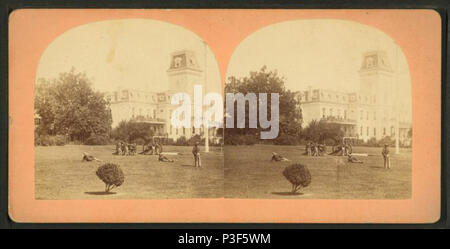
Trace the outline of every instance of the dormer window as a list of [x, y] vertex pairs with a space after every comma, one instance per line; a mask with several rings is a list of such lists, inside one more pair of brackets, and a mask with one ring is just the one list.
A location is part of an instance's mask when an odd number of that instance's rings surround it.
[[366, 60], [366, 67], [368, 68], [372, 68], [374, 65], [374, 58], [370, 57], [369, 56]]
[[175, 57], [174, 62], [174, 67], [177, 68], [181, 66], [181, 64], [182, 58], [180, 57]]

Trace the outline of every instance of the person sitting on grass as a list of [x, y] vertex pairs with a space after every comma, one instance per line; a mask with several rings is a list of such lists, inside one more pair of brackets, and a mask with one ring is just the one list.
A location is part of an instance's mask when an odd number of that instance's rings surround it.
[[158, 141], [155, 146], [155, 153], [159, 155], [161, 152], [162, 154], [162, 146]]
[[112, 154], [115, 155], [121, 155], [122, 153], [122, 143], [120, 140], [116, 145], [116, 149], [114, 153]]
[[284, 161], [290, 161], [290, 160], [274, 152], [272, 152], [272, 156], [271, 161], [277, 161], [275, 162]]
[[88, 154], [89, 153], [83, 152], [83, 155], [82, 162], [87, 161], [87, 162], [94, 161], [100, 161], [100, 162], [103, 160], [98, 159], [93, 156]]
[[306, 143], [305, 147], [305, 151], [304, 155], [310, 156], [312, 155], [311, 150], [311, 143], [309, 142], [307, 143]]
[[353, 163], [364, 163], [355, 157], [353, 157], [351, 153], [348, 153], [348, 162]]
[[174, 160], [170, 159], [169, 159], [165, 156], [161, 154], [159, 154], [158, 161], [165, 162], [174, 162]]

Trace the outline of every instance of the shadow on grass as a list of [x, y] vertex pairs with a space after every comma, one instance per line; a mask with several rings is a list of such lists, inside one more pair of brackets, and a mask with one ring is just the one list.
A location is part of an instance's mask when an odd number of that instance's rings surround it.
[[286, 196], [293, 196], [304, 195], [303, 193], [299, 193], [285, 192], [272, 192], [271, 194]]
[[85, 192], [85, 194], [94, 195], [112, 195], [117, 193], [115, 192], [110, 192], [100, 191], [96, 191], [94, 192]]

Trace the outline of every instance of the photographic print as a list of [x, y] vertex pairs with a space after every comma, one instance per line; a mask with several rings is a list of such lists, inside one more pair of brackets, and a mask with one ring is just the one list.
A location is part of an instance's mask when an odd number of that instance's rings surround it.
[[[285, 22], [268, 26], [248, 36], [236, 49], [231, 58], [227, 74], [226, 91], [247, 93], [251, 89], [262, 89], [256, 92], [268, 91], [280, 93], [278, 136], [272, 140], [258, 140], [259, 129], [227, 129], [225, 139], [225, 196], [236, 198], [297, 198], [396, 199], [408, 199], [411, 195], [411, 155], [412, 133], [411, 81], [407, 62], [401, 48], [387, 35], [371, 27], [348, 21], [317, 19]], [[288, 191], [290, 182], [293, 190]]]
[[9, 113], [10, 117], [9, 156], [9, 216], [17, 222], [197, 222], [376, 223], [433, 222], [440, 218], [440, 199], [441, 17], [433, 10], [313, 10], [141, 9], [137, 10], [113, 9], [80, 10], [72, 9], [26, 9], [12, 12], [9, 20]]
[[[42, 56], [38, 67], [35, 91], [35, 123], [36, 199], [143, 198], [151, 199], [184, 198], [210, 198], [223, 196], [223, 156], [221, 144], [224, 137], [213, 128], [209, 128], [209, 135], [203, 127], [195, 128], [193, 124], [186, 127], [174, 127], [170, 116], [179, 105], [172, 105], [173, 94], [186, 93], [190, 99], [189, 108], [194, 109], [194, 85], [201, 86], [201, 90], [221, 94], [222, 89], [219, 71], [214, 55], [203, 40], [192, 32], [181, 27], [149, 19], [126, 19], [91, 23], [67, 31], [50, 44]], [[201, 153], [197, 162], [193, 153], [194, 149]], [[100, 187], [104, 182], [105, 190]]]

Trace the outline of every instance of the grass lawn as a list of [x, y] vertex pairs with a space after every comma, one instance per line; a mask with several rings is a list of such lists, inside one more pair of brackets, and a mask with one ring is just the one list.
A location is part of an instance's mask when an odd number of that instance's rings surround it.
[[[358, 157], [364, 164], [349, 164], [346, 157], [333, 156], [309, 157], [303, 155], [304, 146], [283, 146], [265, 145], [243, 146], [226, 146], [223, 153], [216, 147], [211, 147], [211, 152], [202, 154], [202, 169], [193, 168], [192, 148], [180, 146], [164, 146], [164, 152], [180, 152], [181, 156], [167, 156], [177, 161], [173, 163], [157, 162], [157, 156], [144, 155], [128, 156], [117, 156], [111, 155], [116, 146], [65, 145], [67, 146], [35, 147], [35, 199], [158, 199], [191, 198], [255, 198], [348, 199], [409, 199], [411, 195], [411, 149], [401, 149], [400, 155], [395, 155], [395, 149], [391, 147], [391, 170], [384, 170], [381, 148], [355, 147], [353, 152], [368, 153], [368, 157]], [[80, 162], [84, 151], [106, 162], [118, 163], [125, 174], [125, 181], [123, 185], [112, 190], [114, 194], [104, 195], [104, 183], [94, 174], [102, 162]], [[307, 165], [312, 175], [311, 185], [300, 190], [301, 194], [290, 195], [291, 185], [282, 174], [283, 168], [295, 162]], [[290, 162], [271, 162], [271, 152], [276, 152], [290, 159]]]
[[[395, 148], [390, 148], [391, 154], [391, 170], [383, 170], [383, 159], [381, 155], [382, 148], [358, 147], [352, 149], [356, 153], [369, 153], [368, 157], [356, 157], [364, 162], [363, 164], [348, 163], [346, 157], [333, 156], [311, 157], [302, 155], [304, 151], [304, 146], [289, 146], [256, 145], [252, 146], [226, 146], [224, 150], [225, 164], [225, 183], [224, 190], [226, 198], [274, 198], [329, 199], [407, 199], [411, 198], [411, 149], [401, 149], [400, 154], [395, 156]], [[295, 162], [301, 163], [308, 166], [312, 176], [312, 183], [307, 187], [300, 190], [301, 194], [297, 195], [290, 195], [291, 185], [282, 174], [283, 168]], [[291, 162], [271, 162], [271, 152], [276, 152], [288, 158]]]
[[[202, 153], [202, 169], [194, 168], [194, 162], [192, 154], [192, 147], [172, 146], [164, 146], [164, 152], [179, 152], [183, 155], [174, 156], [170, 155], [166, 157], [177, 160], [173, 163], [157, 162], [157, 156], [147, 155], [125, 156], [118, 156], [112, 155], [115, 145], [103, 146], [68, 145], [64, 146], [35, 147], [35, 199], [135, 199], [218, 198], [223, 197], [223, 154], [218, 147], [210, 147], [210, 153]], [[113, 194], [105, 195], [104, 191], [105, 184], [94, 174], [102, 162], [81, 162], [83, 152], [86, 152], [106, 162], [112, 162], [120, 165], [125, 175], [125, 181], [123, 185], [112, 190]], [[139, 153], [142, 147], [138, 147]]]

